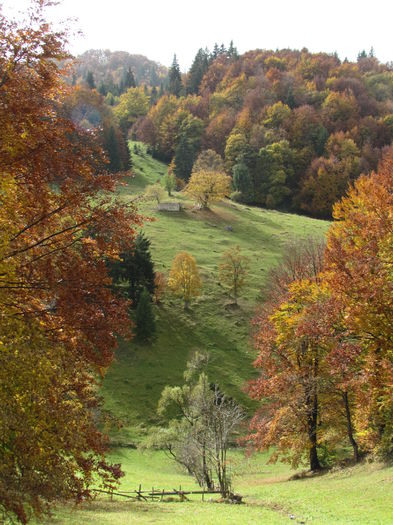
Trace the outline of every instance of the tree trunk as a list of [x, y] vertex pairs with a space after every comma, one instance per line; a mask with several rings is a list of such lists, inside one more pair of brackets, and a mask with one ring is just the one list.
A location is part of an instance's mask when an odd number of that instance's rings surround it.
[[317, 431], [318, 409], [318, 400], [315, 392], [312, 397], [312, 407], [311, 412], [308, 419], [308, 431], [310, 446], [309, 456], [310, 464], [310, 471], [316, 471], [321, 470], [321, 466], [319, 460], [317, 452]]
[[318, 414], [318, 401], [317, 382], [319, 362], [318, 353], [317, 349], [315, 349], [316, 352], [313, 363], [313, 372], [311, 380], [312, 381], [307, 397], [307, 404], [309, 408], [308, 421], [308, 432], [310, 447], [309, 455], [310, 465], [310, 471], [317, 471], [322, 469], [319, 460], [317, 452], [317, 436]]
[[206, 460], [206, 449], [205, 445], [203, 445], [202, 454], [202, 462], [203, 478], [206, 485], [209, 490], [213, 490], [213, 484], [211, 478], [209, 474], [207, 465]]
[[347, 431], [349, 440], [353, 448], [353, 453], [354, 461], [357, 462], [359, 461], [359, 450], [358, 445], [353, 435], [353, 428], [351, 419], [351, 415], [348, 396], [348, 392], [346, 391], [342, 394], [346, 413], [347, 425]]

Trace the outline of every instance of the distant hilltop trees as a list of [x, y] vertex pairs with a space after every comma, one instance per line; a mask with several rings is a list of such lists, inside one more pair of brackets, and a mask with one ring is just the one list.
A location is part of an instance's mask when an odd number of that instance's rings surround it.
[[[105, 96], [110, 92], [115, 96], [119, 95], [130, 87], [135, 87], [142, 84], [159, 87], [161, 83], [165, 82], [169, 69], [141, 55], [137, 55], [122, 51], [111, 52], [110, 50], [94, 49], [85, 52], [77, 57], [77, 61], [74, 72], [74, 83], [88, 82], [89, 87], [94, 87]], [[90, 84], [93, 76], [94, 85]]]

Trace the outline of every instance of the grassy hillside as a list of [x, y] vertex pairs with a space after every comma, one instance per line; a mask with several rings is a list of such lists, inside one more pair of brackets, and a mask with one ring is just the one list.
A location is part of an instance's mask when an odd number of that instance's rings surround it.
[[[270, 269], [279, 262], [287, 241], [292, 238], [303, 238], [309, 236], [322, 236], [327, 230], [328, 222], [245, 206], [226, 201], [214, 206], [209, 210], [200, 211], [180, 194], [175, 194], [172, 200], [181, 201], [184, 210], [180, 212], [157, 212], [155, 203], [142, 203], [140, 207], [144, 215], [154, 220], [145, 222], [144, 230], [152, 245], [151, 250], [156, 269], [168, 275], [173, 257], [183, 249], [195, 256], [203, 281], [202, 294], [193, 302], [190, 310], [185, 312], [179, 300], [167, 294], [161, 306], [156, 308], [157, 322], [157, 338], [151, 345], [139, 345], [134, 342], [121, 342], [116, 358], [104, 381], [103, 392], [107, 407], [123, 420], [124, 428], [111, 430], [114, 442], [124, 444], [138, 441], [146, 426], [156, 422], [155, 410], [159, 396], [165, 385], [181, 383], [185, 365], [192, 352], [198, 349], [209, 351], [211, 356], [209, 377], [248, 408], [253, 404], [242, 391], [243, 384], [254, 374], [252, 364], [255, 355], [249, 347], [249, 327], [264, 280]], [[239, 307], [234, 307], [231, 299], [218, 282], [218, 268], [222, 254], [230, 247], [238, 245], [250, 259], [248, 283], [239, 300]], [[127, 184], [120, 189], [122, 198], [130, 200], [146, 186], [159, 180], [166, 172], [166, 166], [146, 155], [143, 145], [138, 145], [143, 154], [133, 154], [134, 177], [128, 179]]]

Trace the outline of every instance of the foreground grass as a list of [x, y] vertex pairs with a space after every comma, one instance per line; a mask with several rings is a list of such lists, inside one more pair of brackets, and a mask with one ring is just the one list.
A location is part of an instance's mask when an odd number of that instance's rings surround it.
[[[101, 497], [92, 503], [77, 507], [60, 507], [53, 518], [44, 522], [49, 525], [92, 524], [107, 524], [115, 525], [137, 523], [190, 524], [207, 525], [234, 524], [271, 524], [296, 523], [337, 524], [393, 524], [393, 469], [377, 464], [365, 464], [346, 469], [333, 471], [317, 477], [291, 480], [293, 473], [287, 465], [279, 464], [273, 465], [267, 464], [267, 454], [245, 458], [241, 451], [234, 451], [230, 456], [235, 488], [244, 498], [246, 505], [234, 505], [218, 504], [207, 500], [203, 502], [196, 495], [190, 502], [158, 502], [138, 503], [118, 498], [111, 501], [106, 497]], [[134, 490], [142, 483], [146, 490], [152, 487], [169, 489], [181, 485], [183, 489], [197, 488], [191, 478], [185, 475], [161, 452], [143, 453], [131, 450], [119, 449], [112, 452], [112, 460], [121, 461], [126, 474], [121, 486], [121, 490]]]
[[[155, 220], [144, 223], [144, 232], [151, 241], [151, 250], [156, 269], [168, 275], [173, 258], [180, 251], [184, 250], [195, 256], [203, 282], [202, 294], [192, 302], [191, 310], [185, 312], [179, 300], [167, 294], [160, 306], [156, 308], [157, 334], [151, 344], [139, 345], [134, 341], [121, 343], [116, 355], [116, 361], [107, 373], [102, 390], [108, 408], [121, 419], [123, 425], [120, 430], [115, 428], [111, 430], [112, 441], [118, 444], [138, 443], [150, 425], [157, 423], [156, 408], [160, 394], [166, 384], [180, 384], [187, 360], [194, 350], [208, 350], [211, 356], [209, 378], [219, 383], [222, 389], [251, 411], [255, 406], [243, 391], [244, 384], [255, 374], [251, 363], [255, 357], [249, 346], [250, 321], [260, 298], [260, 290], [270, 269], [280, 261], [288, 240], [311, 236], [322, 237], [328, 228], [328, 222], [304, 217], [240, 205], [227, 201], [212, 206], [210, 210], [202, 211], [195, 210], [193, 203], [179, 193], [174, 195], [173, 200], [182, 201], [183, 212], [157, 212], [154, 202], [140, 202], [140, 209], [145, 216]], [[242, 253], [250, 260], [247, 285], [240, 297], [238, 307], [234, 306], [232, 300], [218, 282], [218, 269], [222, 254], [231, 247], [240, 245]], [[137, 155], [133, 154], [133, 169], [135, 173], [120, 190], [123, 200], [132, 200], [149, 184], [157, 182], [166, 171], [166, 166], [144, 153]]]

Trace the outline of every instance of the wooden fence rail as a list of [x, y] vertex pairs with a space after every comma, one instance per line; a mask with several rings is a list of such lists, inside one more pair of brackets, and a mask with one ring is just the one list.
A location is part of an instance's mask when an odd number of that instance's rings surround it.
[[183, 501], [187, 500], [187, 495], [201, 495], [203, 501], [205, 495], [212, 494], [220, 494], [220, 490], [183, 490], [180, 485], [178, 490], [174, 488], [172, 490], [156, 489], [153, 486], [151, 490], [142, 490], [142, 486], [140, 484], [139, 489], [132, 491], [107, 491], [99, 489], [93, 489], [94, 492], [102, 493], [110, 495], [111, 497], [116, 496], [124, 497], [135, 500], [139, 500], [150, 501], [159, 500], [163, 501], [164, 496], [179, 496], [180, 500]]

